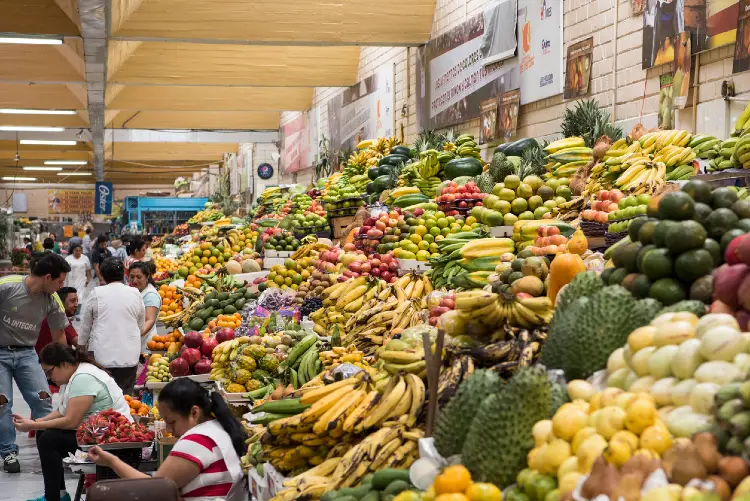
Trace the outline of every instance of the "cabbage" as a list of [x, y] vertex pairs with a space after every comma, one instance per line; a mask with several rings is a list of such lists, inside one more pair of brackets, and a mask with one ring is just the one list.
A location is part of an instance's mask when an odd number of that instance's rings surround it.
[[723, 385], [743, 378], [744, 374], [732, 363], [724, 361], [709, 361], [700, 365], [694, 374], [694, 378], [700, 383], [708, 382]]
[[630, 361], [630, 367], [638, 376], [642, 377], [649, 374], [649, 369], [648, 362], [651, 355], [655, 352], [657, 348], [652, 346], [650, 346], [640, 350], [633, 355]]
[[731, 327], [738, 331], [740, 330], [739, 325], [734, 316], [724, 313], [711, 313], [702, 317], [695, 326], [696, 337], [700, 339], [709, 331], [715, 327], [720, 326], [726, 326]]
[[744, 341], [741, 336], [739, 331], [725, 325], [720, 325], [712, 328], [704, 332], [701, 342], [700, 352], [703, 357], [711, 361], [719, 360], [728, 361], [733, 360], [735, 356], [743, 350], [744, 346]]
[[690, 404], [693, 410], [706, 415], [712, 411], [714, 402], [714, 397], [721, 387], [717, 384], [713, 383], [700, 383], [693, 387], [690, 396]]
[[649, 358], [648, 365], [649, 373], [657, 379], [660, 379], [668, 377], [672, 375], [671, 366], [671, 362], [678, 351], [680, 347], [673, 345], [668, 345], [657, 349]]
[[671, 363], [671, 369], [673, 374], [680, 379], [686, 379], [691, 378], [698, 367], [704, 360], [700, 353], [701, 340], [696, 339], [691, 339], [684, 342], [679, 346], [676, 354]]
[[657, 406], [666, 406], [672, 404], [672, 393], [674, 388], [678, 381], [676, 378], [670, 377], [666, 377], [655, 382], [651, 387], [650, 392], [654, 399]]
[[610, 375], [617, 370], [628, 367], [623, 356], [624, 348], [617, 348], [609, 357], [607, 363], [607, 370]]
[[672, 403], [676, 406], [690, 405], [690, 398], [692, 390], [698, 383], [693, 379], [687, 379], [677, 383], [672, 389]]

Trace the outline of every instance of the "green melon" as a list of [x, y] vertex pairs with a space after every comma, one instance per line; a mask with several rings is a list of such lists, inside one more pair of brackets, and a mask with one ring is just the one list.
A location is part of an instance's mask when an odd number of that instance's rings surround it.
[[657, 280], [661, 278], [670, 276], [672, 274], [673, 266], [673, 262], [667, 249], [657, 248], [647, 252], [643, 258], [641, 265], [642, 272], [651, 280]]
[[651, 287], [649, 292], [649, 296], [659, 301], [663, 304], [667, 306], [678, 302], [684, 300], [687, 296], [686, 290], [682, 284], [673, 278], [663, 278], [654, 282]]
[[714, 209], [733, 207], [731, 206], [739, 199], [736, 191], [729, 187], [721, 187], [716, 189], [712, 192], [711, 205]]
[[708, 217], [706, 221], [706, 226], [708, 231], [708, 235], [713, 238], [718, 239], [725, 233], [734, 227], [734, 226], [739, 220], [736, 214], [731, 210], [727, 208], [717, 208]]
[[668, 220], [664, 220], [659, 222], [656, 228], [653, 233], [652, 243], [658, 247], [666, 247], [666, 237], [667, 233], [671, 227], [677, 223], [676, 221]]
[[694, 213], [694, 208], [695, 202], [688, 193], [682, 192], [668, 192], [659, 201], [658, 209], [661, 219], [685, 220], [692, 218]]
[[682, 191], [691, 196], [695, 202], [700, 202], [706, 204], [711, 203], [711, 193], [712, 189], [710, 184], [700, 180], [693, 179], [689, 181], [682, 187]]
[[722, 262], [723, 256], [720, 245], [715, 239], [707, 238], [703, 244], [703, 248], [707, 250], [711, 254], [714, 265], [714, 267], [720, 266]]

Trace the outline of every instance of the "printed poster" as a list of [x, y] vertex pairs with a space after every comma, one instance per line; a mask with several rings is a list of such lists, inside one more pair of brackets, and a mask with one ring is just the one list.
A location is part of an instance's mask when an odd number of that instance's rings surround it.
[[388, 67], [346, 89], [328, 102], [327, 107], [330, 140], [330, 144], [333, 149], [338, 151], [355, 149], [357, 143], [365, 139], [394, 136], [394, 90], [393, 71], [392, 67]]
[[523, 105], [560, 94], [563, 90], [563, 2], [552, 0], [519, 0], [518, 11], [518, 24], [520, 87], [523, 91], [521, 97], [521, 105]]
[[77, 214], [92, 213], [94, 210], [94, 190], [54, 189], [48, 189], [48, 203], [49, 213], [54, 214]]
[[566, 99], [577, 98], [588, 94], [591, 75], [593, 44], [593, 36], [582, 41], [569, 46], [567, 52], [567, 67], [565, 80], [564, 97]]
[[750, 0], [741, 0], [739, 4], [739, 13], [736, 34], [737, 32], [736, 40], [733, 64], [733, 73], [743, 72], [750, 69]]
[[487, 55], [483, 50], [484, 32], [499, 29], [498, 25], [488, 25], [483, 14], [476, 15], [417, 49], [417, 121], [419, 130], [440, 129], [478, 119], [481, 113], [481, 103], [514, 89], [523, 89], [521, 105], [560, 94], [563, 90], [562, 71], [562, 2], [550, 0], [518, 0], [518, 56], [487, 65]]
[[642, 68], [645, 69], [673, 62], [675, 55], [675, 45], [679, 34], [685, 30], [684, 12], [685, 8], [685, 0], [645, 0], [643, 16]]
[[673, 73], [666, 73], [661, 75], [660, 76], [660, 91], [659, 98], [658, 121], [658, 127], [665, 129], [673, 129], [673, 115], [672, 111], [673, 105]]
[[300, 114], [297, 118], [281, 127], [281, 151], [280, 168], [284, 173], [296, 172], [313, 167], [316, 161], [318, 153], [318, 107]]
[[500, 105], [500, 115], [501, 127], [504, 139], [508, 140], [509, 139], [516, 135], [521, 99], [521, 94], [519, 88], [502, 94]]
[[673, 80], [673, 106], [676, 108], [682, 108], [686, 107], [689, 90], [691, 67], [691, 37], [689, 32], [684, 32], [680, 34], [677, 48], [675, 70]]
[[480, 125], [479, 144], [491, 143], [498, 138], [498, 98], [493, 98], [481, 103], [481, 116]]

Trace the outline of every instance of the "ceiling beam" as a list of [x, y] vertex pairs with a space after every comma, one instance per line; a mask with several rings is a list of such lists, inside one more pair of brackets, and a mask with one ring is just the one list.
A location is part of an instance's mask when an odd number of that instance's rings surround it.
[[138, 9], [144, 0], [118, 0], [111, 3], [111, 24], [110, 33], [117, 33], [127, 21]]
[[80, 108], [86, 108], [88, 103], [87, 94], [87, 88], [80, 85], [68, 84], [64, 85], [76, 99], [80, 104]]
[[110, 43], [108, 48], [107, 67], [107, 81], [110, 81], [126, 62], [138, 49], [141, 46], [142, 42], [136, 41], [128, 41], [126, 42]]
[[65, 37], [62, 45], [58, 45], [54, 46], [62, 56], [79, 75], [83, 78], [85, 78], [85, 64], [84, 57], [83, 40], [78, 37]]
[[80, 32], [81, 30], [81, 23], [80, 16], [78, 10], [78, 4], [77, 0], [54, 0], [54, 2], [76, 26]]

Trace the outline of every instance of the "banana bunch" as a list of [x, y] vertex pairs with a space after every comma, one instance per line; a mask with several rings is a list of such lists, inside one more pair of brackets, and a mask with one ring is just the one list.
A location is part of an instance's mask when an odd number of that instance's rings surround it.
[[500, 294], [483, 290], [470, 290], [456, 293], [455, 302], [455, 310], [444, 313], [438, 320], [438, 326], [443, 328], [451, 336], [465, 335], [483, 338], [495, 331], [498, 325], [506, 325], [530, 328], [549, 324], [553, 311], [553, 306], [548, 296], [523, 298], [508, 294]]
[[677, 146], [673, 144], [670, 144], [657, 152], [652, 159], [653, 162], [663, 162], [669, 173], [675, 166], [684, 165], [690, 163], [696, 158], [696, 155], [690, 147]]
[[237, 355], [239, 348], [250, 342], [249, 336], [243, 336], [232, 340], [225, 341], [217, 345], [213, 350], [211, 356], [211, 371], [209, 376], [209, 380], [220, 381], [227, 379], [227, 370], [229, 366], [229, 362], [234, 359]]
[[426, 376], [426, 366], [424, 349], [421, 345], [417, 346], [410, 346], [400, 340], [392, 340], [378, 351], [377, 356], [383, 363], [382, 368], [388, 373], [392, 375], [396, 375], [400, 373], [407, 373], [416, 374], [421, 378]]
[[664, 184], [666, 173], [666, 165], [662, 162], [651, 162], [648, 156], [638, 155], [627, 159], [624, 163], [624, 171], [615, 181], [614, 185], [624, 191], [633, 190], [633, 194], [649, 193], [653, 193]]
[[364, 360], [365, 354], [357, 349], [355, 345], [349, 345], [348, 347], [338, 346], [332, 347], [331, 350], [324, 351], [319, 353], [319, 359], [325, 369], [326, 368], [334, 367], [341, 363], [349, 363], [353, 364], [360, 363]]
[[[445, 149], [438, 154], [438, 160], [441, 166], [443, 166], [451, 160], [455, 159], [458, 156], [453, 151], [448, 151], [446, 145]], [[452, 150], [456, 147], [451, 143], [446, 143], [451, 145], [451, 150]]]
[[240, 245], [241, 243], [245, 244], [240, 239], [240, 232], [235, 228], [231, 228], [233, 229], [228, 230], [226, 236], [227, 240], [230, 242], [231, 246]]
[[700, 134], [693, 136], [688, 146], [692, 148], [698, 158], [710, 160], [717, 157], [719, 155], [719, 151], [721, 140], [709, 135]]
[[462, 134], [455, 139], [455, 152], [458, 157], [473, 157], [482, 160], [479, 149], [476, 144], [474, 136], [469, 134]]
[[398, 425], [392, 425], [381, 429], [369, 435], [358, 444], [353, 446], [341, 457], [331, 458], [331, 462], [325, 461], [315, 468], [288, 480], [283, 484], [286, 488], [273, 497], [270, 501], [289, 501], [301, 499], [318, 499], [326, 492], [359, 484], [366, 475], [385, 468], [408, 468], [419, 457], [418, 440], [425, 435], [421, 430], [410, 430]]
[[747, 135], [740, 137], [736, 144], [734, 152], [733, 151], [732, 161], [740, 166], [745, 169], [750, 169], [750, 135]]
[[656, 153], [670, 145], [685, 147], [690, 143], [692, 136], [688, 131], [682, 130], [660, 130], [642, 135], [639, 139], [643, 153], [652, 154]]
[[424, 179], [437, 176], [441, 169], [441, 165], [438, 159], [440, 152], [434, 149], [426, 150], [419, 153], [419, 163], [417, 168], [420, 176]]
[[470, 349], [470, 355], [478, 366], [485, 367], [499, 373], [504, 377], [509, 377], [517, 368], [532, 365], [540, 357], [543, 344], [547, 337], [547, 331], [539, 328], [531, 330], [504, 325], [502, 330], [495, 332], [492, 337], [493, 342], [485, 345], [475, 347]]
[[476, 366], [472, 357], [468, 354], [461, 354], [452, 358], [450, 365], [441, 367], [441, 370], [438, 381], [438, 407], [441, 408], [453, 397], [461, 383], [471, 375], [475, 371]]
[[730, 168], [738, 168], [742, 167], [738, 157], [735, 161], [735, 152], [740, 141], [741, 137], [731, 137], [717, 145], [718, 151], [718, 155], [708, 163], [713, 170], [722, 170]]
[[748, 104], [744, 110], [740, 114], [737, 119], [735, 123], [734, 131], [732, 133], [733, 136], [740, 136], [745, 135], [750, 127], [750, 104]]
[[583, 138], [579, 137], [573, 137], [556, 140], [543, 149], [547, 154], [545, 168], [546, 172], [544, 179], [553, 179], [566, 177], [572, 177], [580, 167], [587, 165], [593, 158], [593, 150], [585, 146]]
[[343, 170], [342, 176], [337, 180], [336, 185], [342, 187], [348, 185], [354, 176], [365, 174], [368, 167], [377, 166], [378, 162], [384, 155], [371, 148], [359, 150], [351, 154], [347, 160], [346, 165]]
[[165, 326], [172, 328], [177, 328], [187, 323], [192, 315], [201, 309], [202, 309], [204, 304], [202, 299], [203, 291], [190, 287], [184, 287], [179, 290], [184, 296], [190, 298], [192, 301], [188, 307], [180, 311], [163, 316], [159, 315], [159, 321], [165, 324]]
[[431, 198], [435, 198], [437, 188], [440, 184], [442, 182], [440, 178], [436, 176], [432, 176], [427, 178], [420, 178], [416, 180], [415, 185], [419, 188], [420, 192], [426, 196]]

